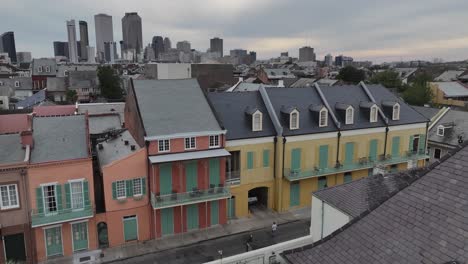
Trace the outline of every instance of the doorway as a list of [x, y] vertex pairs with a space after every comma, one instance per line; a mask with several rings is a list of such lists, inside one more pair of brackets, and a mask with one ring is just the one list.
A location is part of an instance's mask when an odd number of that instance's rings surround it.
[[4, 236], [4, 243], [6, 258], [6, 260], [11, 261], [14, 263], [17, 262], [21, 262], [26, 261], [26, 256], [25, 245], [24, 234], [22, 233], [18, 233], [20, 234], [16, 234]]
[[109, 247], [108, 235], [108, 231], [107, 224], [104, 222], [100, 222], [97, 226], [99, 248], [105, 248]]
[[258, 187], [253, 189], [248, 192], [248, 204], [249, 210], [256, 210], [254, 209], [264, 210], [268, 208], [268, 188], [266, 187]]

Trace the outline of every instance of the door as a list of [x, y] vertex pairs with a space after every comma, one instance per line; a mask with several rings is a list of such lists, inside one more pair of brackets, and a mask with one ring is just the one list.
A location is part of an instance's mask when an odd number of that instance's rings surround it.
[[227, 203], [227, 218], [229, 219], [233, 219], [235, 216], [235, 197], [233, 196], [230, 198], [228, 198]]
[[62, 245], [62, 240], [61, 227], [59, 226], [57, 227], [49, 228], [44, 230], [45, 234], [45, 238], [47, 255], [48, 257], [57, 255], [61, 255], [63, 254]]
[[186, 164], [185, 168], [186, 178], [186, 190], [187, 192], [191, 192], [198, 186], [197, 181], [197, 163], [196, 161], [192, 161], [187, 163]]
[[211, 201], [210, 204], [211, 205], [210, 209], [210, 214], [211, 226], [216, 225], [219, 223], [219, 201]]
[[369, 156], [371, 161], [377, 161], [377, 154], [378, 140], [376, 139], [374, 139], [370, 141]]
[[4, 236], [3, 239], [4, 239], [5, 255], [7, 261], [12, 261], [13, 263], [17, 262], [26, 261], [26, 255], [24, 237], [24, 233], [19, 233], [21, 234], [16, 234]]
[[347, 142], [345, 146], [345, 160], [344, 164], [347, 165], [351, 165], [353, 163], [354, 155], [354, 142]]
[[171, 162], [166, 164], [161, 164], [160, 167], [160, 194], [163, 195], [171, 194], [172, 192], [172, 166]]
[[164, 208], [166, 209], [161, 209], [161, 225], [162, 235], [168, 235], [173, 234], [174, 230], [174, 226], [173, 225], [174, 221], [174, 217], [173, 208]]
[[139, 239], [138, 238], [138, 233], [137, 220], [136, 216], [127, 216], [123, 218], [124, 234], [125, 241], [130, 241]]
[[294, 148], [296, 149], [292, 149], [291, 156], [291, 167], [292, 171], [300, 171], [301, 167], [301, 149], [299, 148]]
[[400, 137], [396, 136], [397, 137], [393, 137], [392, 142], [392, 157], [399, 157], [400, 153]]
[[220, 172], [219, 159], [215, 158], [216, 159], [210, 159], [209, 162], [209, 180], [211, 186], [212, 184], [216, 186], [220, 183]]
[[296, 182], [291, 182], [290, 187], [290, 205], [291, 207], [300, 205], [299, 204], [300, 198], [300, 186], [299, 181], [294, 181]]
[[328, 167], [328, 145], [323, 145], [319, 147], [319, 167], [320, 169], [324, 169]]
[[188, 230], [191, 230], [198, 229], [199, 225], [199, 216], [198, 212], [199, 212], [197, 204], [187, 205], [187, 226]]
[[88, 247], [88, 231], [87, 222], [81, 222], [83, 223], [78, 223], [72, 224], [72, 231], [73, 247], [73, 251], [86, 250]]

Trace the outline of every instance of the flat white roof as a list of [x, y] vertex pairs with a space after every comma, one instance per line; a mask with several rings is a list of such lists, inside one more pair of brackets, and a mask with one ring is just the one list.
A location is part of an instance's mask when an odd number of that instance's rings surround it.
[[154, 164], [155, 163], [163, 163], [168, 162], [188, 160], [208, 158], [228, 156], [230, 156], [230, 153], [224, 149], [215, 149], [211, 150], [198, 151], [179, 153], [162, 155], [152, 156], [149, 157], [150, 162]]

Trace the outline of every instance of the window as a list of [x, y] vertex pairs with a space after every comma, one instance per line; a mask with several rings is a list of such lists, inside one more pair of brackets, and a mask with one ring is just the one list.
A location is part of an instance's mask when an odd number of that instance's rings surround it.
[[84, 201], [83, 186], [83, 182], [81, 181], [77, 181], [73, 182], [70, 182], [70, 197], [72, 209], [80, 209], [84, 208]]
[[18, 189], [16, 184], [11, 184], [9, 185], [4, 185], [0, 186], [0, 209], [4, 210], [6, 209], [19, 208]]
[[89, 92], [89, 88], [82, 88], [82, 90], [81, 88], [82, 92]]
[[56, 186], [54, 185], [49, 185], [47, 186], [43, 186], [43, 192], [45, 211], [47, 213], [55, 212], [59, 209], [58, 208], [56, 193]]
[[445, 127], [441, 125], [440, 124], [437, 128], [437, 135], [440, 136], [444, 136], [444, 131]]
[[370, 122], [377, 122], [378, 109], [376, 105], [373, 105], [370, 110]]
[[210, 148], [219, 147], [219, 135], [213, 135], [209, 136], [209, 146]]
[[38, 70], [39, 73], [43, 72], [43, 70], [42, 66], [40, 66], [39, 65]]
[[69, 74], [69, 73], [66, 69], [64, 72], [64, 76], [68, 76]]
[[326, 108], [322, 108], [324, 109], [320, 110], [319, 117], [319, 127], [323, 127], [327, 126], [328, 122], [328, 110]]
[[20, 87], [20, 82], [19, 81], [15, 81], [15, 85], [14, 83], [15, 87]]
[[48, 74], [50, 71], [50, 66], [46, 66], [45, 70]]
[[345, 124], [353, 124], [354, 120], [354, 109], [352, 107], [348, 107], [346, 110], [346, 113]]
[[191, 149], [195, 149], [196, 147], [196, 141], [195, 137], [188, 137], [190, 138], [185, 138], [185, 149], [187, 150]]
[[116, 184], [116, 195], [117, 199], [121, 199], [126, 198], [126, 186], [125, 181], [121, 180], [123, 181], [117, 181]]
[[399, 120], [400, 116], [400, 106], [398, 103], [394, 105], [393, 108], [392, 116], [392, 120]]
[[350, 172], [346, 172], [344, 175], [344, 183], [348, 183], [352, 181], [352, 173]]
[[143, 194], [142, 183], [142, 179], [140, 178], [136, 178], [138, 179], [133, 179], [133, 195], [135, 196], [139, 196]]
[[290, 130], [297, 129], [299, 128], [299, 112], [296, 110], [294, 110], [290, 115]]
[[159, 152], [166, 152], [170, 151], [170, 143], [169, 139], [164, 139], [166, 140], [158, 140], [158, 148]]
[[318, 189], [320, 190], [326, 188], [327, 188], [327, 178], [326, 176], [322, 176], [318, 178]]
[[253, 115], [253, 117], [252, 122], [253, 122], [252, 126], [252, 130], [255, 131], [262, 131], [262, 113], [260, 111], [256, 111]]
[[434, 159], [440, 159], [441, 157], [441, 149], [435, 148], [434, 151]]

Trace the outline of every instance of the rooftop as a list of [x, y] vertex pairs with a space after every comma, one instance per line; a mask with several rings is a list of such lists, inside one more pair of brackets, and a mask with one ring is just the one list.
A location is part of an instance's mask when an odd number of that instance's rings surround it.
[[[123, 131], [125, 132], [120, 133], [117, 137], [109, 139], [101, 143], [103, 148], [101, 150], [98, 146], [97, 152], [100, 164], [101, 167], [105, 166], [115, 161], [126, 157], [134, 153], [140, 149], [139, 145], [136, 142], [132, 136], [128, 131]], [[131, 150], [131, 145], [135, 146], [135, 150]], [[125, 145], [125, 143], [127, 140], [129, 144]]]
[[441, 109], [429, 107], [415, 106], [411, 106], [414, 110], [418, 112], [425, 117], [430, 120], [436, 115], [440, 112]]
[[72, 115], [74, 114], [76, 109], [74, 105], [54, 105], [50, 106], [37, 106], [33, 108], [33, 112], [38, 116], [47, 116]]
[[40, 104], [46, 100], [46, 90], [44, 89], [42, 90], [41, 90], [31, 96], [28, 97], [23, 100], [16, 103], [16, 108], [21, 109], [30, 108], [32, 107]]
[[114, 114], [110, 114], [94, 116], [89, 116], [88, 121], [89, 119], [89, 133], [92, 134], [100, 134], [112, 129], [118, 129], [122, 128], [121, 124], [121, 120], [118, 114], [116, 113]]
[[83, 114], [87, 112], [89, 116], [92, 116], [106, 114], [112, 114], [116, 113], [119, 114], [122, 125], [124, 121], [124, 117], [125, 103], [123, 102], [116, 102], [114, 103], [91, 103], [77, 104], [78, 113]]
[[458, 82], [434, 82], [433, 84], [437, 85], [440, 90], [444, 93], [445, 97], [468, 97], [468, 87], [465, 86]]
[[[431, 130], [428, 133], [428, 139], [432, 142], [434, 142], [449, 145], [453, 147], [460, 145], [459, 140], [459, 136], [464, 141], [466, 141], [468, 137], [468, 112], [452, 110], [450, 109], [433, 125]], [[445, 127], [443, 136], [437, 136], [437, 130], [440, 125]]]
[[22, 147], [20, 134], [6, 134], [4, 135], [0, 135], [0, 165], [5, 164], [23, 162], [25, 158], [25, 151]]
[[13, 133], [17, 133], [31, 129], [30, 128], [28, 122], [28, 114], [9, 114], [7, 115], [0, 115], [0, 134]]

